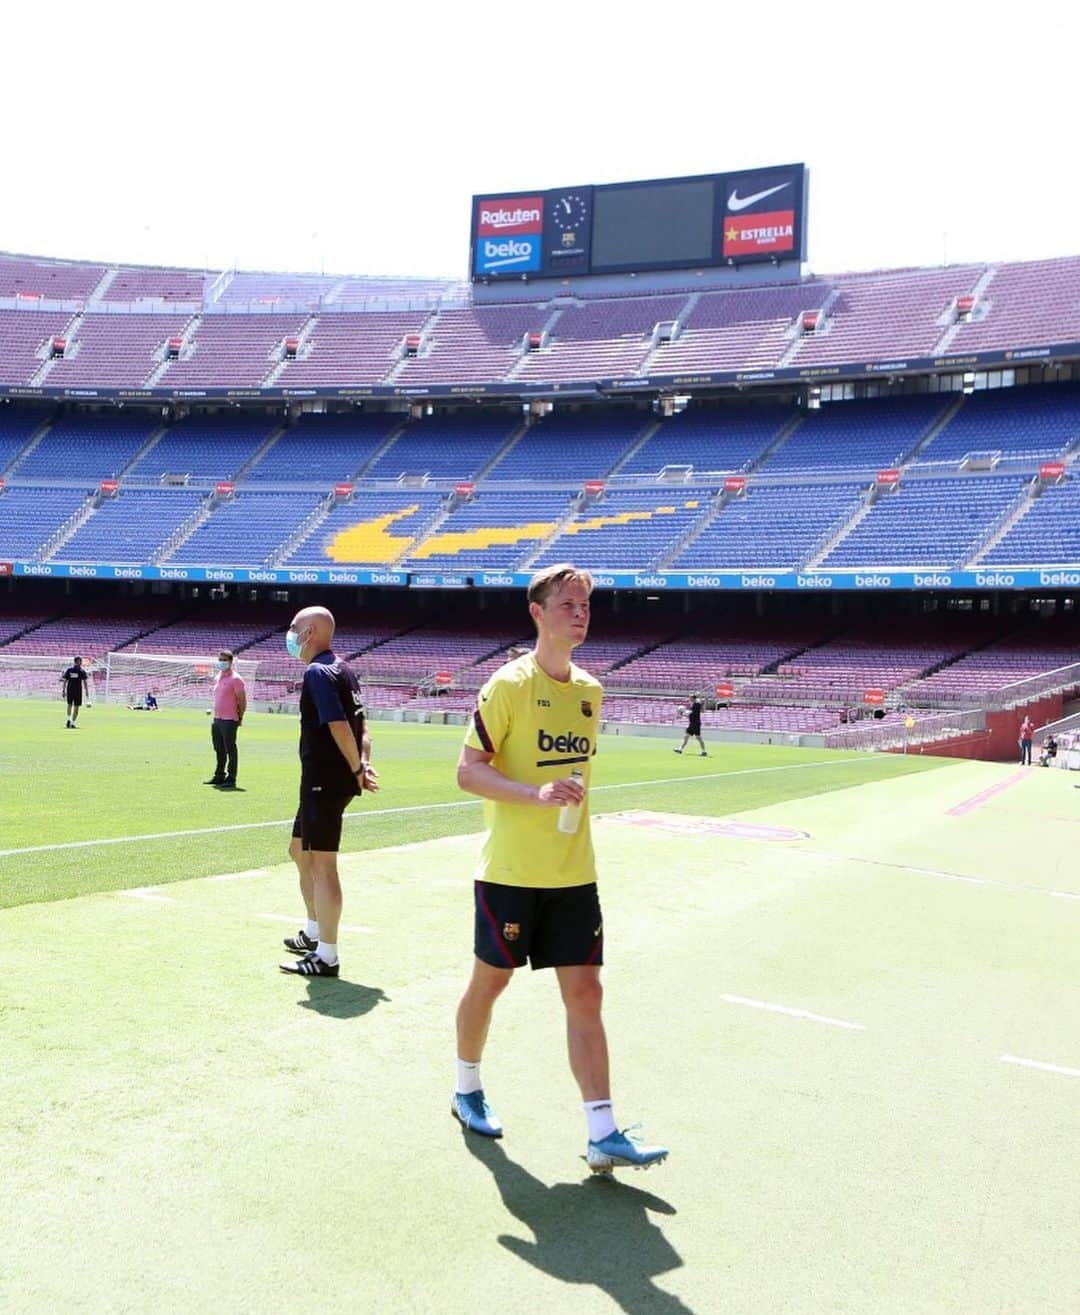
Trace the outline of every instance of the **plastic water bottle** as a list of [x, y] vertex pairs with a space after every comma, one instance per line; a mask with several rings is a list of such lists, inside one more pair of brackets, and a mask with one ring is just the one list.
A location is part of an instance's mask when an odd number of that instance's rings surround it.
[[[574, 834], [578, 829], [581, 817], [582, 805], [577, 803], [565, 803], [560, 810], [557, 825], [558, 831], [565, 834]], [[576, 768], [571, 770], [570, 778], [581, 784], [584, 779], [583, 772]]]

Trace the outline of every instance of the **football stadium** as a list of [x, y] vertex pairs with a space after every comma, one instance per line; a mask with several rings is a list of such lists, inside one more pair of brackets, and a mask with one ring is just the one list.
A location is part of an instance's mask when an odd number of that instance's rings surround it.
[[[494, 1311], [511, 1304], [579, 1315], [1075, 1312], [1080, 1306], [1077, 1191], [1080, 983], [1080, 618], [1080, 257], [808, 274], [809, 170], [790, 164], [724, 173], [476, 195], [462, 224], [465, 280], [201, 270], [0, 253], [0, 956], [5, 1054], [0, 1152], [10, 1204], [0, 1303], [9, 1312], [271, 1311], [307, 1302], [381, 1315]], [[592, 574], [591, 628], [573, 658], [605, 691], [590, 738], [540, 733], [540, 746], [594, 759], [587, 797], [606, 919], [605, 1005], [620, 1125], [669, 1152], [649, 1173], [591, 1173], [552, 975], [522, 973], [497, 1008], [484, 1080], [506, 1136], [482, 1136], [447, 1117], [453, 1086], [453, 1018], [472, 955], [472, 888], [485, 814], [454, 776], [466, 732], [488, 745], [477, 698], [536, 638], [525, 593], [536, 572], [566, 561]], [[295, 616], [321, 606], [335, 613], [334, 651], [356, 674], [380, 784], [343, 815], [340, 975], [324, 980], [278, 971], [304, 914], [289, 853], [305, 663], [291, 655]], [[227, 790], [209, 736], [224, 650], [247, 689]], [[77, 654], [87, 677], [76, 721], [61, 682]]]

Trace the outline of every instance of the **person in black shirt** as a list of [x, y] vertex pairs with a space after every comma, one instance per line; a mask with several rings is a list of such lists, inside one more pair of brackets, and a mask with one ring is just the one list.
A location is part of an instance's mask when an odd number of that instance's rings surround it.
[[708, 756], [702, 736], [701, 718], [703, 705], [701, 693], [693, 694], [689, 709], [681, 708], [680, 712], [685, 712], [689, 715], [682, 745], [674, 751], [678, 754], [682, 753], [691, 738], [696, 738], [700, 746], [702, 756]]
[[378, 774], [370, 765], [371, 744], [364, 717], [362, 697], [354, 672], [331, 651], [335, 623], [332, 614], [323, 607], [308, 607], [295, 614], [286, 638], [288, 652], [306, 663], [300, 699], [300, 803], [288, 852], [298, 868], [301, 892], [307, 911], [307, 925], [294, 937], [285, 938], [285, 947], [300, 958], [280, 965], [283, 971], [308, 976], [339, 976], [337, 937], [342, 901], [337, 862], [344, 808], [359, 792], [378, 790]]
[[[66, 728], [75, 729], [78, 715], [83, 702], [83, 686], [88, 684], [89, 677], [82, 665], [82, 657], [76, 654], [72, 665], [65, 669], [60, 678], [67, 707]], [[90, 706], [90, 701], [87, 697], [87, 706]]]

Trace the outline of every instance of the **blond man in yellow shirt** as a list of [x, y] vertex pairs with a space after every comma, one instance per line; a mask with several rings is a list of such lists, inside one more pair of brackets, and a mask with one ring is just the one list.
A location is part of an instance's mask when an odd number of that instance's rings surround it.
[[566, 562], [538, 572], [529, 583], [527, 604], [538, 634], [535, 649], [499, 668], [482, 688], [456, 771], [459, 787], [484, 799], [486, 833], [475, 881], [475, 957], [472, 976], [457, 1012], [458, 1065], [452, 1111], [467, 1130], [491, 1137], [502, 1137], [502, 1125], [485, 1099], [479, 1068], [495, 1002], [518, 967], [554, 968], [565, 1008], [570, 1066], [581, 1090], [588, 1127], [587, 1161], [594, 1172], [610, 1173], [616, 1167], [647, 1167], [666, 1158], [667, 1148], [643, 1145], [617, 1129], [612, 1110], [607, 1043], [602, 1016], [603, 925], [589, 821], [588, 790], [598, 734], [603, 693], [600, 683], [570, 660], [573, 652], [588, 636], [592, 576]]

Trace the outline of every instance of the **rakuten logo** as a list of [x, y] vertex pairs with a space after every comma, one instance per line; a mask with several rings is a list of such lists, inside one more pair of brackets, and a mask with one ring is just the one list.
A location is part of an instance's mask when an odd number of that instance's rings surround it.
[[540, 234], [543, 227], [543, 198], [538, 196], [506, 199], [483, 200], [479, 202], [477, 225], [477, 236]]
[[553, 752], [586, 756], [591, 752], [591, 741], [589, 737], [565, 733], [554, 736], [542, 729], [538, 733], [538, 749], [545, 754]]

